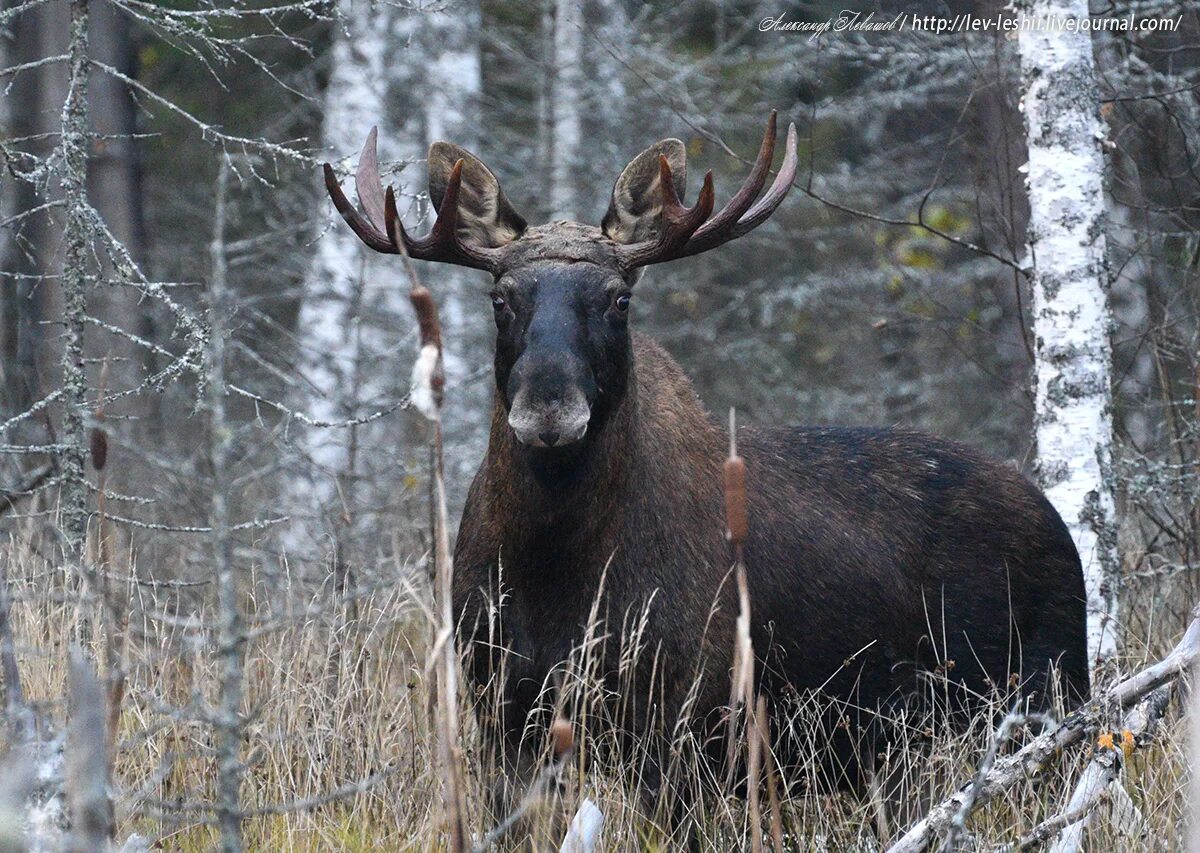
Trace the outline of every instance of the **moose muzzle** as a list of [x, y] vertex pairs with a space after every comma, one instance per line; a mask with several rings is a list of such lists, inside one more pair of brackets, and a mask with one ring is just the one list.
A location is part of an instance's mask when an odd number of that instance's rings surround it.
[[588, 371], [572, 357], [566, 354], [556, 359], [539, 359], [537, 364], [518, 363], [510, 387], [514, 386], [508, 420], [519, 441], [529, 446], [550, 448], [570, 445], [582, 439], [586, 434], [591, 414], [590, 389], [594, 384], [584, 374]]

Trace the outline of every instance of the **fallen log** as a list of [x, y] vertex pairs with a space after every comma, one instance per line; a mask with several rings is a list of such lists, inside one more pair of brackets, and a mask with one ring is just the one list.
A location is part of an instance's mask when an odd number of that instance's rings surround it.
[[[1149, 742], [1172, 696], [1171, 685], [1164, 685], [1151, 692], [1125, 715], [1119, 732], [1102, 735], [1097, 744], [1095, 753], [1079, 777], [1066, 806], [1062, 812], [1044, 821], [1022, 836], [1019, 842], [1019, 850], [1029, 850], [1054, 838], [1052, 853], [1074, 853], [1079, 850], [1086, 829], [1097, 807], [1105, 800], [1111, 799], [1115, 808], [1125, 805], [1120, 779], [1124, 764], [1135, 748]], [[1125, 809], [1133, 823], [1142, 823], [1134, 807]], [[1126, 830], [1127, 834], [1142, 834], [1145, 827], [1137, 830]]]
[[1160, 661], [1123, 680], [1108, 690], [1093, 698], [1069, 715], [1054, 729], [1035, 738], [1017, 752], [997, 759], [992, 767], [980, 779], [965, 783], [953, 794], [936, 805], [888, 849], [886, 853], [921, 853], [945, 833], [968, 801], [972, 811], [985, 805], [1020, 782], [1037, 777], [1068, 748], [1078, 744], [1116, 714], [1125, 712], [1157, 688], [1172, 681], [1193, 666], [1200, 657], [1200, 607], [1192, 609], [1190, 625], [1175, 648]]

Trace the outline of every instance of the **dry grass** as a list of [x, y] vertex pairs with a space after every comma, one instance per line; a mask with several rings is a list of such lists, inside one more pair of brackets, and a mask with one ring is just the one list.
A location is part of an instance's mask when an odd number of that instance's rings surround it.
[[[327, 587], [297, 580], [284, 569], [256, 569], [244, 592], [254, 631], [246, 660], [248, 728], [244, 754], [249, 765], [244, 793], [247, 847], [260, 850], [424, 850], [444, 848], [438, 763], [429, 720], [433, 677], [424, 664], [431, 636], [427, 590], [412, 585], [419, 572], [400, 564], [383, 573], [347, 607], [329, 609]], [[190, 716], [217, 701], [205, 588], [153, 586], [124, 582], [129, 602], [128, 689], [121, 717], [116, 772], [119, 837], [135, 831], [160, 840], [164, 850], [210, 850], [216, 837], [208, 808], [213, 796], [212, 729]], [[676, 848], [624, 781], [638, 769], [613, 765], [611, 720], [590, 648], [581, 648], [564, 681], [576, 721], [582, 732], [564, 794], [569, 805], [588, 795], [606, 815], [603, 850], [664, 850]], [[14, 601], [13, 619], [26, 691], [47, 719], [62, 720], [69, 629], [74, 617], [59, 570], [27, 545], [11, 542], [2, 548]], [[822, 792], [827, 775], [818, 761], [824, 737], [821, 708], [812, 702], [795, 709], [791, 722], [812, 759], [783, 772], [783, 829], [787, 850], [880, 850], [880, 809], [872, 797]], [[1125, 784], [1152, 831], [1147, 839], [1120, 838], [1104, 811], [1090, 835], [1093, 850], [1183, 849], [1186, 796], [1186, 728], [1176, 700], [1156, 744], [1133, 755]], [[904, 808], [915, 813], [971, 776], [1005, 706], [999, 699], [991, 716], [980, 716], [968, 731], [958, 733], [915, 726], [884, 757], [891, 780], [902, 780]], [[983, 848], [1015, 842], [1021, 832], [1062, 809], [1087, 751], [1068, 755], [1044, 784], [1022, 786], [974, 816], [967, 827]], [[680, 743], [677, 756], [706, 848], [750, 849], [750, 827], [744, 802], [732, 797], [703, 796], [717, 783], [689, 743]], [[484, 807], [489, 773], [470, 713], [463, 720], [469, 822], [476, 833], [492, 825]], [[1135, 656], [1121, 665], [1129, 671], [1162, 651], [1183, 626], [1138, 620], [1145, 633], [1130, 640]], [[629, 664], [641, 653], [635, 616], [627, 624]]]

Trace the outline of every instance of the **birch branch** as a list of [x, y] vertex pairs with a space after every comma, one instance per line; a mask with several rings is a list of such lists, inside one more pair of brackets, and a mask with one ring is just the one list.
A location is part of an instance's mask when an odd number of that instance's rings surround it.
[[967, 819], [974, 808], [979, 790], [993, 766], [1000, 749], [1009, 739], [1014, 731], [1032, 721], [1054, 722], [1044, 715], [1022, 713], [1014, 709], [1007, 714], [997, 728], [987, 751], [977, 770], [973, 781], [968, 787], [959, 808], [950, 822], [944, 845], [944, 853], [951, 853], [956, 848], [960, 834], [965, 832]]
[[1058, 825], [1049, 830], [1043, 829], [1040, 837], [1037, 828], [1021, 839], [1021, 849], [1028, 849], [1054, 836], [1053, 853], [1076, 853], [1080, 848], [1084, 835], [1096, 808], [1115, 786], [1119, 786], [1121, 773], [1126, 759], [1136, 747], [1150, 739], [1171, 698], [1171, 685], [1165, 685], [1151, 692], [1125, 715], [1119, 733], [1102, 736], [1095, 755], [1080, 775]]
[[1160, 661], [1127, 678], [1067, 716], [1055, 729], [1036, 738], [1016, 753], [998, 759], [977, 786], [969, 783], [935, 806], [900, 839], [889, 848], [886, 853], [921, 853], [945, 833], [969, 795], [974, 798], [973, 808], [982, 807], [1020, 782], [1038, 777], [1065, 749], [1077, 744], [1114, 712], [1126, 710], [1155, 689], [1174, 680], [1200, 658], [1200, 608], [1195, 608], [1185, 634], [1172, 651]]

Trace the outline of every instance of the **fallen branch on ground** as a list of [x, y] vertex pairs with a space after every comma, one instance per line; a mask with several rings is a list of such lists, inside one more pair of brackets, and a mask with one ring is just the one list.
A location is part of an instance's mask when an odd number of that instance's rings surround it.
[[1081, 846], [1084, 833], [1097, 806], [1116, 792], [1125, 760], [1137, 746], [1142, 745], [1150, 739], [1170, 700], [1172, 693], [1171, 685], [1165, 685], [1151, 692], [1125, 715], [1119, 732], [1100, 737], [1094, 756], [1079, 777], [1064, 811], [1036, 827], [1020, 839], [1020, 850], [1030, 849], [1054, 837], [1053, 853], [1075, 853]]
[[[1189, 625], [1183, 637], [1171, 652], [1159, 662], [1144, 669], [1091, 700], [1069, 715], [1053, 730], [1037, 737], [1016, 753], [998, 759], [975, 787], [973, 808], [982, 807], [1021, 781], [1036, 777], [1067, 748], [1079, 743], [1114, 713], [1127, 710], [1157, 688], [1172, 681], [1200, 659], [1200, 608], [1194, 608]], [[972, 783], [967, 783], [952, 795], [935, 806], [900, 839], [889, 848], [887, 853], [921, 853], [946, 832], [972, 790]]]

